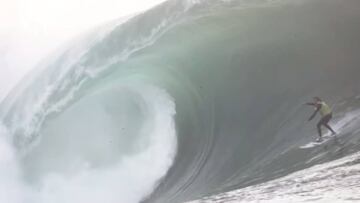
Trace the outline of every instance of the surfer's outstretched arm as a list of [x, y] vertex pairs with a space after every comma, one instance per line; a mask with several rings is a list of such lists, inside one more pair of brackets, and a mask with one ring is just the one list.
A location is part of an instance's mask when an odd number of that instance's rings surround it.
[[315, 116], [319, 110], [320, 110], [321, 106], [317, 106], [316, 110], [314, 112], [308, 120], [311, 121]]

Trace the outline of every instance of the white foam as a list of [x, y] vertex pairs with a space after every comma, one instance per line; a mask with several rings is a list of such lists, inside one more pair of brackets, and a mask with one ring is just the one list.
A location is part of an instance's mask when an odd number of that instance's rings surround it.
[[9, 136], [7, 131], [5, 127], [0, 123], [0, 181], [0, 202], [9, 203], [23, 203], [25, 195], [25, 188], [21, 180], [21, 175], [17, 161], [15, 153], [12, 146], [8, 140]]
[[[136, 203], [141, 201], [145, 197], [150, 194], [157, 185], [160, 179], [165, 176], [172, 163], [176, 153], [176, 134], [174, 121], [175, 109], [175, 105], [170, 97], [165, 91], [149, 86], [142, 86], [133, 90], [142, 97], [146, 107], [149, 120], [140, 132], [146, 141], [137, 143], [140, 150], [135, 153], [125, 155], [115, 163], [108, 164], [103, 167], [93, 167], [88, 163], [86, 159], [78, 159], [78, 168], [70, 173], [66, 173], [61, 171], [47, 171], [41, 174], [36, 181], [28, 181], [22, 180], [21, 170], [29, 170], [29, 168], [22, 168], [14, 149], [7, 141], [6, 131], [1, 128], [0, 135], [0, 202], [13, 203], [77, 203], [81, 202], [92, 203]], [[56, 159], [56, 157], [50, 157], [46, 150], [39, 153], [50, 159], [43, 159], [39, 162], [30, 160], [30, 164], [38, 164], [46, 166], [53, 163], [45, 163], [47, 160]], [[63, 153], [67, 153], [67, 146], [63, 146]], [[69, 162], [62, 162], [63, 166], [71, 163]], [[80, 143], [78, 146], [80, 152], [82, 147]], [[34, 150], [38, 147], [34, 145]], [[77, 153], [72, 155], [76, 157]]]
[[151, 138], [145, 149], [139, 153], [122, 158], [119, 163], [115, 163], [110, 166], [96, 169], [92, 168], [84, 161], [83, 167], [71, 175], [64, 173], [48, 173], [43, 175], [41, 184], [32, 186], [32, 194], [28, 202], [37, 203], [77, 203], [81, 202], [92, 203], [98, 203], [102, 202], [111, 203], [117, 203], [121, 202], [128, 203], [135, 203], [139, 202], [146, 196], [150, 194], [156, 185], [160, 178], [164, 176], [171, 165], [176, 151], [176, 135], [173, 118], [175, 113], [173, 101], [161, 90], [149, 89], [145, 90], [143, 88], [141, 93], [148, 103], [147, 104], [154, 119], [151, 123], [153, 125], [146, 129], [146, 134]]

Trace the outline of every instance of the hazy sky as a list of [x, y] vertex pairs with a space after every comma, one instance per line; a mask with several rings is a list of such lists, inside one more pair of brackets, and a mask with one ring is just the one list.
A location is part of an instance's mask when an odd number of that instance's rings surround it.
[[165, 0], [0, 0], [0, 101], [13, 85], [44, 56], [56, 47], [68, 39], [91, 28], [104, 22], [144, 10], [164, 1]]

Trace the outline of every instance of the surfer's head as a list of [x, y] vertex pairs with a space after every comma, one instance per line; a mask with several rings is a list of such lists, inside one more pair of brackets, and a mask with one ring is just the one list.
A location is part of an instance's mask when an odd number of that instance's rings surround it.
[[315, 102], [320, 102], [323, 101], [319, 98], [321, 97], [316, 97], [318, 96], [314, 97], [313, 98]]

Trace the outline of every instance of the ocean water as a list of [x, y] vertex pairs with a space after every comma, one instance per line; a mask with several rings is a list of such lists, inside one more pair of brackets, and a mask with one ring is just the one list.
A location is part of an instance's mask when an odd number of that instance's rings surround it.
[[[359, 67], [360, 3], [356, 0], [339, 1], [333, 0], [286, 0], [228, 1], [212, 0], [208, 1], [172, 0], [126, 20], [112, 22], [70, 42], [60, 50], [50, 56], [16, 86], [0, 105], [1, 136], [0, 177], [5, 180], [0, 182], [0, 202], [53, 203], [63, 202], [74, 203], [125, 203], [148, 202], [173, 203], [187, 201], [271, 180], [319, 163], [327, 162], [345, 156], [359, 150], [359, 133], [353, 125], [352, 117], [360, 105]], [[335, 150], [335, 145], [305, 149], [298, 148], [316, 138], [315, 121], [308, 123], [307, 119], [314, 109], [302, 105], [314, 96], [321, 96], [334, 110], [334, 119], [331, 123], [341, 129], [342, 150]]]

